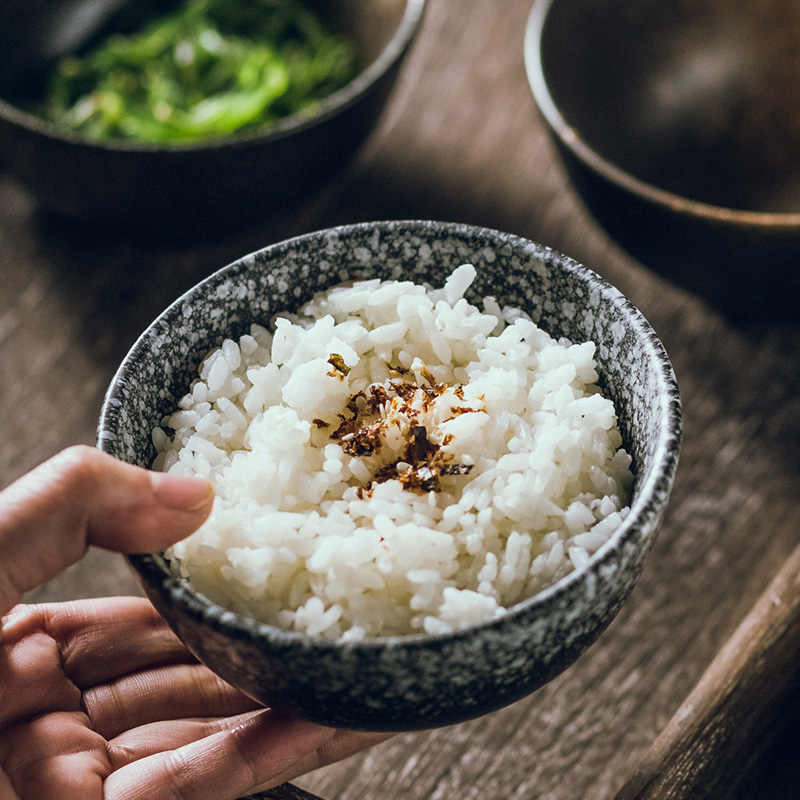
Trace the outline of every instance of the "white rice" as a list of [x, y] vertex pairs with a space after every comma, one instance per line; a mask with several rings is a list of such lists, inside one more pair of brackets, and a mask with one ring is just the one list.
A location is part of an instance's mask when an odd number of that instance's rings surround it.
[[317, 295], [296, 318], [277, 318], [273, 332], [257, 325], [237, 342], [227, 340], [207, 357], [191, 390], [152, 436], [158, 453], [154, 468], [206, 477], [213, 482], [217, 496], [208, 522], [169, 552], [196, 589], [222, 605], [262, 621], [315, 636], [348, 640], [416, 632], [441, 633], [490, 619], [584, 564], [624, 520], [632, 478], [611, 403], [598, 391], [593, 344], [554, 340], [517, 310], [504, 310], [487, 297], [483, 312], [462, 298], [476, 271], [464, 264], [437, 291], [408, 282], [365, 281]]

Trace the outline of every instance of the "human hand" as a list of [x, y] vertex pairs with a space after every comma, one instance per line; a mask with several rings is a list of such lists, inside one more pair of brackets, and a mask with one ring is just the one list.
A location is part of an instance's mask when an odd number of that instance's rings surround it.
[[[229, 800], [282, 783], [314, 768], [336, 761], [385, 739], [385, 735], [338, 731], [295, 719], [257, 705], [197, 663], [144, 598], [115, 598], [33, 606], [15, 606], [3, 621], [0, 642], [0, 800], [130, 800], [162, 798]], [[139, 552], [163, 548], [194, 531], [209, 513], [213, 494], [207, 482], [140, 470], [87, 447], [70, 448], [0, 492], [0, 613], [9, 609], [27, 591], [79, 559], [91, 544], [123, 552]]]

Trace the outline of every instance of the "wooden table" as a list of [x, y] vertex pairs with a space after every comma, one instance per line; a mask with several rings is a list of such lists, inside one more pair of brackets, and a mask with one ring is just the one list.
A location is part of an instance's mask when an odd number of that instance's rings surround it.
[[[296, 781], [327, 800], [612, 800], [796, 545], [800, 528], [800, 324], [736, 327], [707, 303], [649, 271], [617, 248], [583, 209], [557, 161], [528, 89], [522, 61], [523, 32], [531, 0], [432, 0], [424, 27], [377, 133], [341, 181], [302, 208], [253, 231], [189, 248], [84, 236], [40, 220], [28, 195], [0, 172], [0, 485], [6, 484], [65, 445], [92, 441], [105, 386], [138, 333], [180, 292], [239, 255], [293, 234], [341, 222], [388, 218], [433, 218], [492, 226], [542, 242], [589, 265], [621, 289], [649, 318], [670, 353], [681, 385], [685, 409], [685, 443], [671, 507], [643, 577], [618, 618], [595, 646], [562, 676], [526, 700], [477, 721], [428, 732], [401, 735], [370, 752]], [[796, 798], [800, 792], [797, 768], [784, 763], [800, 753], [795, 736], [779, 736], [778, 744], [752, 766], [745, 757], [726, 769], [725, 781], [736, 798]], [[94, 551], [81, 563], [32, 595], [32, 601], [139, 591], [121, 558]], [[799, 692], [792, 690], [773, 715], [769, 730], [797, 728]], [[755, 756], [771, 736], [747, 743]]]

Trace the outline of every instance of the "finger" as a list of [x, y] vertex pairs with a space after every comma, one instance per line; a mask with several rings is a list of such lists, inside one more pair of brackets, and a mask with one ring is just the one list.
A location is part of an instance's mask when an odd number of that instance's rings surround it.
[[80, 709], [81, 693], [62, 673], [56, 643], [44, 632], [37, 630], [20, 641], [0, 641], [0, 730], [51, 711], [75, 711]]
[[239, 726], [255, 715], [273, 712], [261, 708], [233, 716], [204, 719], [179, 719], [146, 724], [123, 732], [108, 740], [108, 755], [114, 771], [134, 762], [164, 752], [174, 750], [200, 740], [224, 730], [229, 730]]
[[0, 493], [0, 613], [7, 611], [27, 592], [79, 559], [91, 544], [120, 552], [145, 552], [164, 548], [194, 531], [210, 513], [214, 493], [209, 483], [199, 479], [149, 471], [123, 462], [88, 446], [76, 446], [63, 451], [24, 476]]
[[54, 710], [77, 710], [82, 708], [82, 690], [98, 684], [112, 683], [122, 676], [171, 664], [197, 664], [196, 660], [171, 632], [144, 598], [113, 598], [109, 599], [15, 607], [4, 621], [4, 635], [0, 645], [0, 708], [0, 722], [8, 724]]
[[251, 790], [251, 794], [263, 792], [324, 766], [335, 763], [379, 744], [391, 738], [396, 734], [389, 733], [359, 732], [340, 729], [336, 731], [335, 735], [321, 746], [294, 763], [284, 772], [275, 776]]
[[7, 794], [3, 793], [0, 781], [0, 796], [4, 798], [53, 798], [56, 786], [59, 800], [100, 800], [103, 795], [102, 782], [111, 769], [104, 740], [88, 726], [86, 716], [77, 711], [69, 712], [53, 712], [28, 720], [25, 724], [3, 730], [0, 735], [0, 775], [5, 775], [13, 789]]
[[250, 717], [240, 724], [174, 750], [157, 754], [134, 762], [112, 773], [105, 783], [105, 800], [149, 800], [155, 796], [179, 796], [184, 800], [233, 800], [249, 793], [256, 787], [290, 770], [291, 766], [322, 746], [336, 734], [334, 730], [267, 711]]
[[113, 738], [122, 732], [151, 722], [198, 717], [219, 717], [239, 714], [260, 707], [255, 702], [238, 692], [203, 666], [182, 664], [133, 673], [109, 684], [97, 686], [83, 693], [83, 705], [95, 729], [107, 738]]
[[[255, 715], [274, 716], [279, 712], [263, 709], [225, 718], [182, 720], [148, 724], [122, 733], [108, 742], [108, 754], [114, 771], [141, 759], [167, 751], [176, 749], [212, 735], [220, 731], [235, 728]], [[337, 730], [333, 736], [316, 749], [295, 763], [287, 770], [251, 791], [264, 791], [306, 773], [348, 757], [385, 741], [395, 735], [390, 733], [372, 733]]]
[[57, 663], [72, 683], [84, 690], [96, 685], [113, 681], [127, 674], [148, 668], [176, 663], [196, 663], [195, 659], [178, 639], [146, 598], [122, 597], [84, 600], [17, 607], [6, 617], [3, 627], [4, 642], [10, 646], [40, 632], [48, 636], [57, 652]]

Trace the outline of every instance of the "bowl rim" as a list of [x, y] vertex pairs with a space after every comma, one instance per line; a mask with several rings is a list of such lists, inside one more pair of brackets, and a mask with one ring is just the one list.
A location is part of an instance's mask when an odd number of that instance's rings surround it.
[[476, 225], [428, 220], [393, 220], [346, 224], [309, 232], [272, 244], [241, 257], [209, 275], [172, 302], [142, 333], [120, 365], [107, 390], [99, 420], [97, 447], [104, 449], [105, 433], [120, 404], [119, 387], [126, 382], [126, 374], [146, 345], [151, 331], [182, 309], [204, 287], [220, 280], [257, 256], [275, 257], [297, 245], [316, 239], [323, 244], [331, 233], [340, 240], [352, 232], [379, 229], [385, 233], [413, 228], [420, 232], [442, 231], [456, 235], [481, 235], [518, 248], [531, 246], [537, 258], [550, 257], [563, 269], [596, 288], [608, 301], [621, 309], [641, 348], [648, 352], [648, 360], [656, 363], [661, 412], [650, 472], [637, 487], [637, 495], [625, 519], [606, 542], [582, 565], [533, 595], [510, 606], [498, 617], [449, 632], [436, 634], [416, 633], [375, 637], [354, 641], [330, 640], [285, 629], [247, 617], [224, 607], [194, 589], [171, 569], [162, 553], [133, 554], [126, 557], [137, 574], [150, 576], [161, 595], [169, 595], [192, 616], [201, 617], [212, 626], [229, 630], [249, 639], [264, 639], [287, 646], [333, 650], [346, 649], [368, 652], [389, 647], [416, 648], [435, 641], [457, 641], [471, 637], [478, 631], [512, 622], [516, 618], [552, 601], [553, 596], [566, 591], [603, 561], [626, 540], [633, 530], [657, 527], [675, 478], [682, 439], [681, 399], [676, 376], [665, 347], [642, 312], [615, 287], [596, 272], [568, 256], [524, 237]]
[[155, 143], [124, 139], [94, 139], [70, 132], [0, 97], [0, 116], [32, 133], [79, 147], [122, 153], [194, 152], [208, 150], [221, 150], [281, 140], [299, 132], [315, 127], [356, 103], [363, 96], [399, 61], [411, 46], [423, 22], [427, 0], [406, 0], [403, 16], [395, 32], [377, 57], [342, 88], [320, 100], [311, 113], [298, 112], [263, 127], [195, 141]]
[[690, 199], [659, 187], [635, 176], [604, 157], [583, 139], [581, 135], [562, 115], [548, 85], [542, 61], [542, 43], [546, 21], [554, 0], [534, 0], [526, 26], [524, 40], [524, 64], [529, 85], [539, 109], [551, 129], [563, 146], [587, 167], [608, 181], [653, 204], [666, 207], [676, 214], [702, 218], [715, 223], [753, 226], [766, 229], [792, 229], [800, 225], [800, 212], [764, 212], [741, 210]]

